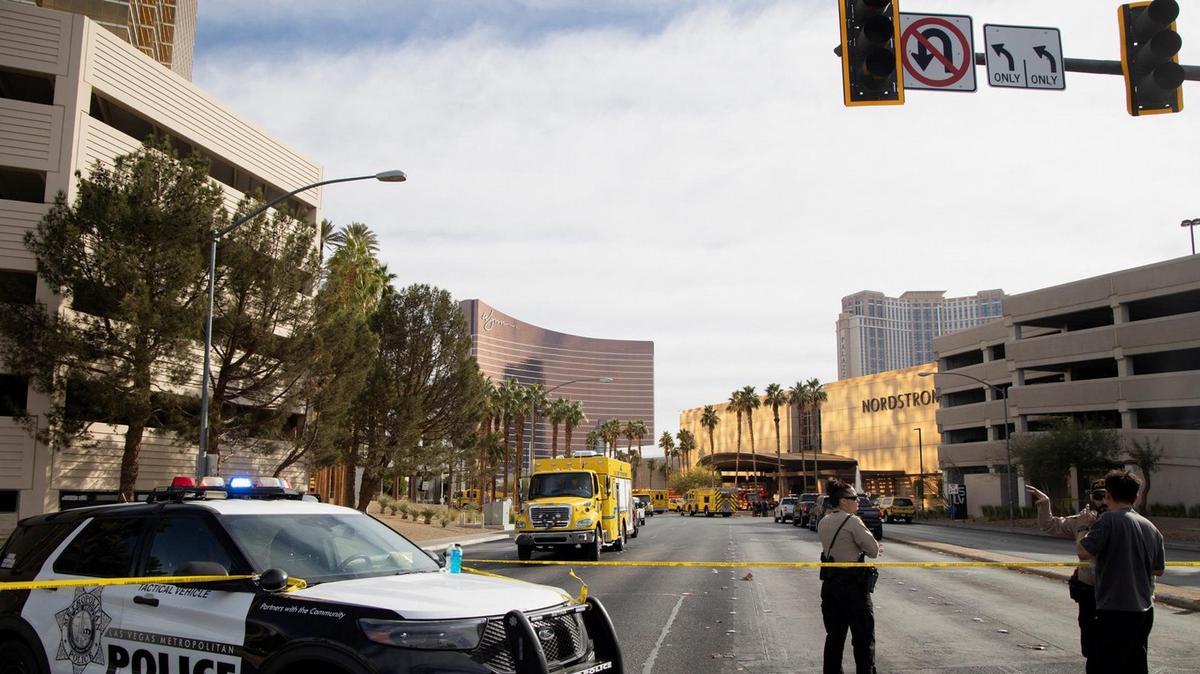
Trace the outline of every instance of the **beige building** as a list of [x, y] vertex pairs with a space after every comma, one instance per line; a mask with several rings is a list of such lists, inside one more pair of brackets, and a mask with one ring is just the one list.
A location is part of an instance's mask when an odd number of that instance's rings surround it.
[[[1005, 429], [1016, 434], [1034, 432], [1051, 416], [1073, 416], [1116, 430], [1128, 448], [1134, 440], [1155, 442], [1163, 451], [1162, 463], [1153, 476], [1152, 502], [1200, 504], [1200, 256], [1189, 256], [1012, 296], [1004, 299], [1002, 321], [935, 339], [934, 346], [941, 374], [936, 379], [942, 402], [936, 417], [943, 436], [938, 455], [948, 483], [967, 484], [969, 509], [976, 514], [981, 504], [1004, 504]], [[1008, 423], [1006, 427], [1002, 394], [954, 372], [969, 375], [1008, 392]]]
[[931, 378], [918, 376], [919, 372], [936, 370], [936, 364], [928, 364], [827, 383], [823, 388], [829, 398], [821, 407], [821, 445], [824, 452], [855, 459], [861, 474], [863, 488], [875, 495], [915, 496], [920, 475], [925, 475], [925, 496], [928, 504], [937, 493], [939, 436], [936, 421], [937, 400]]
[[191, 79], [194, 53], [197, 6], [197, 0], [8, 0], [26, 4], [86, 16], [186, 79]]
[[[40, 301], [57, 311], [56, 297], [36, 277], [34, 259], [22, 244], [25, 233], [35, 228], [59, 191], [73, 200], [77, 185], [73, 173], [135, 150], [151, 132], [168, 135], [182, 152], [198, 152], [212, 159], [211, 175], [224, 191], [231, 211], [246, 192], [257, 188], [270, 197], [322, 179], [321, 167], [253, 126], [181, 77], [89, 18], [7, 0], [0, 0], [0, 173], [0, 301], [29, 303]], [[113, 498], [118, 481], [122, 426], [91, 425], [98, 446], [53, 449], [38, 442], [12, 416], [27, 411], [35, 425], [43, 424], [49, 401], [28, 387], [26, 379], [6, 373], [0, 363], [0, 536], [9, 530], [17, 518], [72, 504]], [[194, 473], [196, 445], [179, 446], [149, 431], [142, 447], [138, 490], [146, 490], [169, 481], [173, 475]], [[223, 470], [259, 473], [273, 464], [269, 458], [234, 453], [224, 456]], [[299, 195], [290, 202], [315, 223], [321, 195], [313, 190]]]
[[[863, 489], [877, 495], [916, 495], [918, 481], [924, 467], [927, 500], [936, 495], [939, 438], [935, 418], [936, 402], [932, 382], [916, 373], [936, 367], [931, 364], [827, 383], [822, 387], [828, 398], [819, 411], [798, 412], [795, 406], [781, 406], [779, 442], [782, 458], [782, 474], [790, 491], [801, 491], [806, 478], [811, 488], [815, 473], [823, 480], [836, 476], [851, 481], [861, 479]], [[755, 478], [753, 467], [758, 464], [762, 484], [773, 488], [776, 462], [776, 440], [773, 410], [765, 405], [754, 412], [751, 425], [742, 422], [741, 460], [736, 459], [738, 419], [725, 403], [713, 404], [721, 419], [712, 436], [713, 455], [708, 431], [700, 423], [703, 407], [687, 409], [680, 413], [680, 429], [688, 429], [697, 437], [700, 453], [691, 460], [718, 467], [729, 483], [735, 470], [746, 480]], [[751, 455], [750, 425], [753, 429], [755, 454]]]

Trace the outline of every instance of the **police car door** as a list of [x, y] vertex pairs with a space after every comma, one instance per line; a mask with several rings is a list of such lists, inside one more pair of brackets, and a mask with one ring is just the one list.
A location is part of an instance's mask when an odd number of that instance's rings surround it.
[[[119, 628], [111, 632], [108, 672], [134, 672], [138, 674], [234, 674], [241, 671], [241, 650], [245, 636], [245, 618], [254, 595], [254, 586], [247, 580], [210, 584], [172, 585], [151, 583], [139, 586], [122, 610]], [[195, 571], [187, 567], [197, 562], [217, 563], [233, 575], [249, 573], [249, 567], [227, 538], [206, 513], [199, 511], [164, 510], [151, 524], [140, 576], [194, 575]]]
[[[130, 585], [115, 585], [31, 590], [20, 613], [39, 636], [51, 671], [57, 674], [98, 674], [106, 671], [112, 631], [120, 622], [123, 607], [135, 588]], [[147, 518], [135, 516], [107, 516], [86, 520], [52, 552], [35, 580], [98, 579], [117, 579], [132, 576]]]

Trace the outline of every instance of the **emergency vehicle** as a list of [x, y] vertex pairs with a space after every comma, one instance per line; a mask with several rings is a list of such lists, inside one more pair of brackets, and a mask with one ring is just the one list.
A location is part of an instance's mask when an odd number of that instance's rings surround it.
[[[43, 586], [0, 591], [0, 670], [62, 674], [252, 674], [449, 672], [499, 674], [530, 671], [581, 674], [624, 671], [613, 625], [601, 603], [590, 597], [580, 604], [560, 589], [502, 578], [450, 573], [440, 561], [374, 518], [352, 509], [314, 502], [272, 480], [231, 479], [227, 488], [216, 478], [204, 478], [198, 488], [189, 477], [154, 491], [146, 502], [87, 507], [23, 519], [0, 551], [0, 584], [35, 580]], [[215, 582], [183, 581], [183, 576], [229, 577]], [[54, 584], [71, 579], [95, 582], [69, 587]]]
[[701, 514], [708, 518], [720, 513], [723, 517], [731, 517], [735, 509], [735, 490], [726, 488], [697, 488], [686, 491], [684, 511], [690, 516]]
[[647, 515], [662, 514], [668, 511], [669, 507], [668, 491], [665, 489], [637, 489], [633, 492], [635, 496], [647, 496], [650, 500]]
[[456, 491], [451, 500], [452, 507], [459, 509], [465, 509], [478, 508], [481, 495], [479, 489], [471, 489]]
[[630, 463], [590, 453], [577, 452], [574, 457], [536, 460], [526, 494], [527, 498], [520, 510], [516, 521], [518, 558], [529, 561], [535, 548], [562, 550], [582, 548], [588, 560], [597, 561], [604, 546], [617, 551], [623, 550], [628, 539], [638, 537], [638, 528], [631, 484]]

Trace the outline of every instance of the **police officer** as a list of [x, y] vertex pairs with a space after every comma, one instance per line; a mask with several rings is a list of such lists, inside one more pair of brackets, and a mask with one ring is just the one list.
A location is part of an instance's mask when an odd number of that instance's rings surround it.
[[[1089, 503], [1075, 515], [1065, 516], [1053, 516], [1049, 496], [1032, 486], [1026, 486], [1027, 493], [1034, 499], [1038, 512], [1038, 525], [1043, 532], [1079, 541], [1084, 537], [1100, 515], [1107, 510], [1104, 500], [1106, 492], [1103, 479], [1092, 483], [1089, 493]], [[1089, 565], [1076, 569], [1068, 581], [1069, 595], [1078, 605], [1078, 624], [1080, 629], [1081, 653], [1085, 659], [1090, 659], [1095, 652], [1095, 570]]]
[[[877, 573], [874, 569], [856, 568], [823, 568], [822, 572], [821, 609], [827, 634], [824, 649], [824, 674], [841, 674], [843, 653], [847, 631], [851, 634], [857, 674], [875, 674], [874, 657], [874, 620], [871, 594]], [[823, 548], [822, 562], [861, 562], [867, 557], [876, 558], [882, 548], [856, 513], [859, 506], [857, 493], [853, 486], [838, 480], [829, 482], [828, 512], [819, 522], [817, 532]]]

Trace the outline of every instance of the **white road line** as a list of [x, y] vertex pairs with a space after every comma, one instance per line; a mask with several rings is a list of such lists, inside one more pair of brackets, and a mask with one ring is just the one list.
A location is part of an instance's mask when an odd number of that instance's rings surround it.
[[654, 665], [659, 651], [668, 633], [670, 628], [678, 613], [684, 599], [684, 595], [680, 595], [678, 600], [672, 611], [644, 665], [642, 670], [643, 674], [652, 674]]

